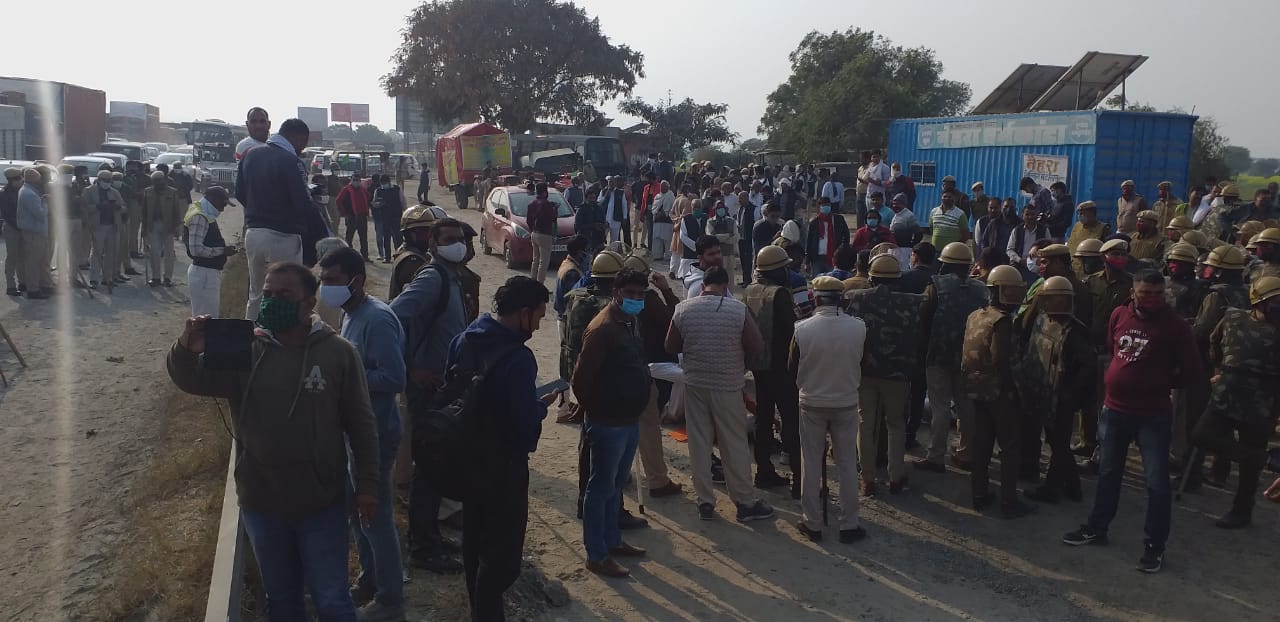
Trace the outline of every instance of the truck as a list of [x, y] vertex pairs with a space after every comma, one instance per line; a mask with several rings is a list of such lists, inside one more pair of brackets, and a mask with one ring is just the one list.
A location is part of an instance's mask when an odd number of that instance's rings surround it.
[[[105, 92], [72, 84], [23, 78], [1, 77], [0, 82], [0, 93], [9, 105], [21, 106], [25, 111], [25, 134], [27, 156], [32, 159], [51, 159], [60, 144], [62, 154], [83, 154], [98, 150], [106, 135], [106, 101]], [[53, 134], [49, 136], [47, 128], [52, 128]]]
[[512, 172], [512, 162], [511, 137], [509, 133], [487, 123], [459, 124], [436, 140], [437, 183], [442, 186], [449, 187], [468, 182], [478, 175], [482, 175], [485, 168], [491, 168], [499, 174], [508, 174]]
[[20, 106], [0, 105], [0, 159], [11, 160], [20, 160], [26, 158], [25, 122], [25, 110]]

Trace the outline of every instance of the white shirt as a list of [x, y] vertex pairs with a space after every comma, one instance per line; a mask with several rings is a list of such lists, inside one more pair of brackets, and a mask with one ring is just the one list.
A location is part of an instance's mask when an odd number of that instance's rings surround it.
[[235, 153], [235, 158], [237, 161], [243, 158], [244, 154], [250, 150], [259, 147], [266, 146], [267, 142], [259, 141], [251, 137], [246, 137], [239, 142], [236, 146]]
[[655, 198], [653, 209], [653, 213], [658, 214], [665, 214], [669, 219], [675, 200], [675, 196], [673, 192], [669, 190], [660, 194]]
[[[737, 195], [731, 194], [721, 198], [726, 207], [731, 213], [736, 211], [739, 206]], [[706, 206], [708, 212], [712, 211], [713, 205]]]
[[821, 197], [829, 199], [834, 204], [843, 202], [844, 194], [844, 187], [842, 183], [838, 181], [827, 181], [823, 186], [821, 193]]
[[1192, 219], [1195, 225], [1199, 226], [1212, 208], [1212, 203], [1209, 197], [1204, 197], [1194, 213]]
[[895, 214], [890, 224], [891, 231], [896, 231], [902, 228], [911, 229], [918, 228], [918, 220], [914, 213], [909, 208], [904, 208]]
[[1033, 245], [1038, 238], [1036, 236], [1036, 227], [1028, 229], [1024, 228], [1021, 237], [1020, 241], [1016, 235], [1011, 235], [1007, 244], [1007, 254], [1016, 267], [1021, 267], [1020, 265], [1027, 257], [1031, 250]]
[[[878, 164], [872, 164], [867, 166], [867, 177], [872, 181], [868, 184], [867, 193], [869, 195], [878, 192], [885, 193], [885, 186], [890, 178], [890, 167], [882, 161]], [[892, 197], [884, 197], [888, 200]]]
[[[628, 207], [624, 189], [620, 188], [608, 188], [602, 190], [598, 198], [598, 202], [606, 207], [606, 220], [611, 223], [624, 221], [628, 219], [627, 208]], [[621, 201], [621, 212], [616, 220], [614, 218], [614, 210], [615, 206], [611, 205], [614, 195], [614, 190], [623, 191], [620, 195]]]

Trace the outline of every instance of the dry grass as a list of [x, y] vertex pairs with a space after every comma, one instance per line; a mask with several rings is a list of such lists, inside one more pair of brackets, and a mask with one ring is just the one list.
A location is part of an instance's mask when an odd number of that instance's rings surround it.
[[123, 539], [116, 555], [116, 574], [113, 584], [90, 619], [114, 621], [137, 620], [191, 620], [203, 617], [216, 541], [231, 442], [212, 400], [185, 395], [172, 388], [161, 398], [162, 426], [157, 447], [148, 467], [137, 476], [125, 505], [132, 527]]

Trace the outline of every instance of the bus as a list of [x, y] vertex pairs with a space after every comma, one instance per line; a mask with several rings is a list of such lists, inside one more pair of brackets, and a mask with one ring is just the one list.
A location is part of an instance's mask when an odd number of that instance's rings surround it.
[[186, 144], [190, 145], [213, 144], [229, 145], [234, 147], [239, 141], [248, 136], [247, 128], [239, 126], [234, 126], [224, 122], [209, 120], [211, 121], [194, 121], [183, 124], [186, 128]]
[[627, 167], [620, 141], [614, 137], [583, 135], [551, 135], [513, 134], [511, 137], [513, 165], [522, 162], [524, 157], [537, 153], [560, 149], [571, 149], [583, 159], [591, 161], [597, 176], [601, 178], [610, 175], [624, 175]]

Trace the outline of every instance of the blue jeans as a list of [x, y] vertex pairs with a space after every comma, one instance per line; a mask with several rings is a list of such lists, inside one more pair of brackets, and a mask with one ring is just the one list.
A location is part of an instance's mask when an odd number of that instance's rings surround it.
[[384, 228], [383, 215], [380, 210], [372, 214], [372, 218], [375, 230], [375, 239], [377, 251], [380, 257], [385, 259], [390, 257], [390, 251], [386, 247], [386, 242], [384, 238]]
[[[361, 588], [375, 588], [375, 599], [380, 603], [389, 607], [402, 607], [404, 603], [403, 590], [403, 563], [393, 508], [394, 497], [392, 472], [401, 441], [400, 423], [398, 415], [388, 429], [383, 421], [379, 421], [379, 479], [376, 493], [378, 497], [378, 508], [367, 529], [361, 525], [358, 514], [352, 513], [351, 527], [356, 542], [361, 571], [357, 578], [357, 585]], [[353, 477], [351, 485], [354, 491], [356, 483]]]
[[1096, 432], [1099, 444], [1099, 474], [1093, 510], [1088, 518], [1088, 527], [1105, 534], [1117, 511], [1129, 445], [1136, 442], [1140, 450], [1148, 498], [1144, 531], [1146, 536], [1144, 543], [1163, 551], [1170, 531], [1172, 498], [1169, 468], [1169, 452], [1172, 430], [1171, 415], [1149, 416], [1128, 415], [1103, 407]]
[[355, 609], [348, 590], [348, 532], [347, 509], [340, 503], [300, 519], [288, 520], [242, 509], [241, 517], [259, 567], [267, 597], [270, 622], [304, 622], [308, 620], [304, 602], [304, 581], [321, 622], [356, 622]]
[[585, 422], [585, 426], [589, 452], [590, 472], [583, 503], [583, 524], [584, 544], [590, 561], [600, 561], [608, 557], [609, 549], [620, 545], [622, 541], [618, 523], [622, 492], [630, 476], [630, 472], [638, 444], [639, 431], [638, 424], [623, 426], [606, 426]]

